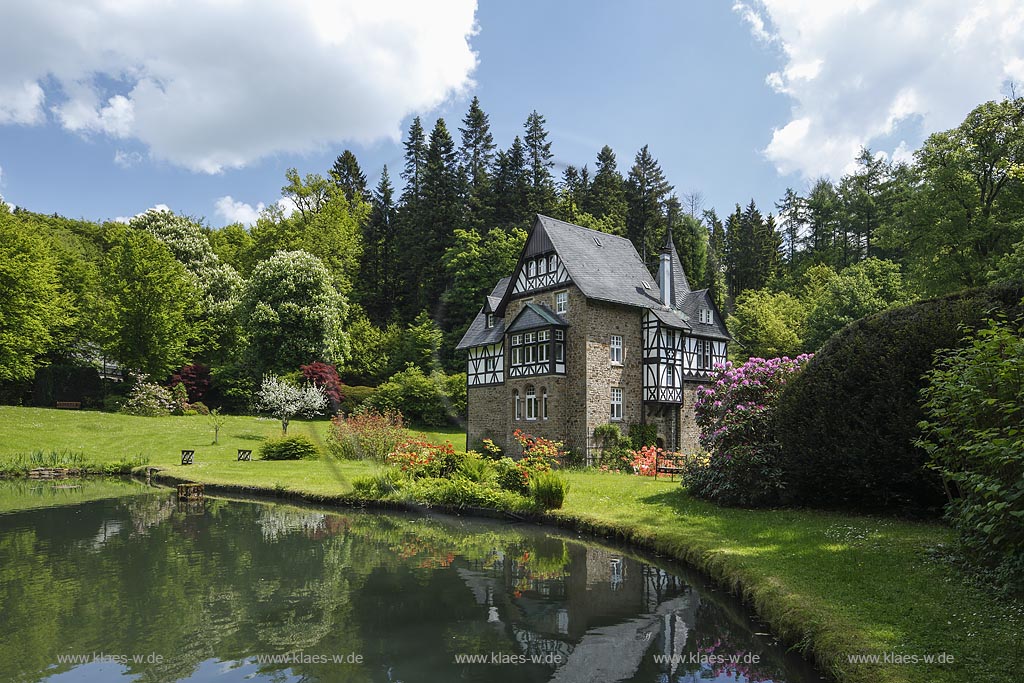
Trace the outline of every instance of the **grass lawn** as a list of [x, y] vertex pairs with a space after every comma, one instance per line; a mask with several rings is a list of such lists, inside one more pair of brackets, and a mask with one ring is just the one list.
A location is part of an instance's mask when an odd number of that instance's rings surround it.
[[[583, 471], [565, 473], [571, 487], [564, 508], [554, 514], [602, 533], [615, 533], [665, 554], [686, 560], [724, 582], [742, 590], [772, 627], [788, 641], [812, 645], [819, 665], [842, 681], [892, 683], [1008, 682], [1020, 675], [1024, 654], [1024, 605], [1008, 602], [967, 584], [944, 561], [933, 559], [932, 551], [951, 541], [951, 532], [943, 526], [870, 517], [793, 510], [761, 511], [723, 508], [690, 498], [677, 483], [630, 476]], [[220, 446], [212, 447], [210, 423], [203, 417], [141, 418], [86, 412], [0, 407], [0, 456], [37, 449], [70, 449], [84, 452], [89, 458], [121, 459], [142, 454], [177, 477], [208, 483], [280, 488], [318, 496], [343, 496], [351, 490], [350, 478], [373, 471], [376, 466], [362, 462], [235, 462], [235, 449], [253, 447], [280, 430], [276, 422], [249, 417], [231, 417], [221, 432]], [[847, 655], [886, 656], [953, 656], [952, 664], [851, 664]], [[289, 431], [323, 439], [327, 422], [294, 422]], [[450, 440], [461, 450], [465, 445], [461, 430], [428, 433], [432, 440]], [[181, 468], [179, 450], [196, 448], [196, 465]]]

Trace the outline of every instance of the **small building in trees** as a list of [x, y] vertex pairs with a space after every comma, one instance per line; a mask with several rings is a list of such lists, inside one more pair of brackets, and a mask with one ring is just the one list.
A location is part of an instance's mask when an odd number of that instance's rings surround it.
[[515, 452], [514, 430], [519, 429], [531, 434], [564, 442], [568, 450], [589, 456], [599, 445], [593, 430], [603, 424], [614, 423], [627, 435], [633, 425], [649, 425], [661, 447], [690, 453], [698, 448], [698, 433], [693, 412], [697, 386], [708, 378], [715, 363], [724, 363], [730, 338], [719, 310], [707, 290], [692, 291], [669, 233], [661, 252], [657, 277], [653, 277], [630, 241], [538, 214], [513, 273], [498, 282], [457, 347], [468, 352], [468, 446], [472, 448], [488, 437], [507, 452]]

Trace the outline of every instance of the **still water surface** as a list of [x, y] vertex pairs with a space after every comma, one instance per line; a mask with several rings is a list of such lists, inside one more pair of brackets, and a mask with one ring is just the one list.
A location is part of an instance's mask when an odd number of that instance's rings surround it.
[[780, 648], [732, 597], [715, 591], [688, 569], [642, 559], [629, 551], [540, 527], [437, 515], [421, 516], [298, 507], [291, 505], [209, 498], [200, 504], [179, 504], [171, 492], [117, 479], [79, 482], [0, 482], [0, 681], [310, 681], [542, 681], [587, 682], [766, 681], [804, 683], [821, 680], [805, 662]]

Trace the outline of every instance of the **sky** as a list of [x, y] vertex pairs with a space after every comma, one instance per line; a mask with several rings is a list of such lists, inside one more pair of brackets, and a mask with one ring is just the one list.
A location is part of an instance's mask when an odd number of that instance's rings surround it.
[[566, 165], [590, 165], [605, 143], [616, 151], [620, 172], [626, 174], [638, 149], [647, 144], [679, 194], [697, 192], [722, 215], [753, 199], [767, 213], [788, 187], [801, 191], [823, 174], [836, 179], [849, 170], [861, 146], [905, 161], [931, 132], [953, 128], [979, 103], [1024, 90], [1024, 4], [1016, 0], [802, 0], [590, 1], [416, 0], [120, 0], [51, 0], [45, 3], [0, 1], [0, 197], [31, 210], [93, 220], [123, 219], [159, 205], [202, 219], [212, 226], [254, 222], [263, 206], [279, 201], [286, 168], [325, 175], [338, 154], [351, 148], [373, 186], [386, 163], [399, 184], [403, 137], [413, 116], [421, 116], [428, 130], [442, 116], [454, 134], [473, 95], [479, 96], [499, 147], [508, 147], [533, 109], [545, 116], [558, 176]]

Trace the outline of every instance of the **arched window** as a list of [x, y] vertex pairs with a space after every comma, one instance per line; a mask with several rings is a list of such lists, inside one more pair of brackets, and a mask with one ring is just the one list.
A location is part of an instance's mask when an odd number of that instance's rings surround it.
[[541, 415], [542, 419], [546, 420], [549, 418], [548, 403], [548, 393], [546, 387], [541, 387]]
[[533, 278], [536, 274], [536, 261], [532, 260], [527, 262], [527, 276]]
[[520, 400], [520, 395], [518, 390], [513, 390], [514, 412], [514, 420], [522, 420], [522, 408]]
[[547, 259], [543, 257], [538, 260], [538, 275], [544, 275], [547, 271]]
[[557, 268], [557, 256], [553, 254], [548, 257], [548, 272], [555, 272]]
[[526, 389], [526, 420], [537, 420], [537, 400], [536, 391], [533, 386], [528, 386]]

